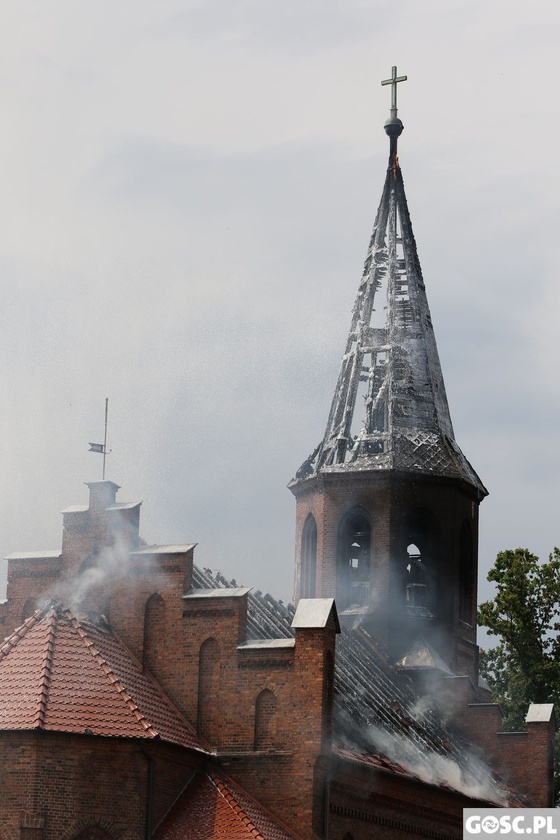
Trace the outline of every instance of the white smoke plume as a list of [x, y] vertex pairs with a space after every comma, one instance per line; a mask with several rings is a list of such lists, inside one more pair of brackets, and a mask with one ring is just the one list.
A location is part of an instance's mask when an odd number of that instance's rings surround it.
[[507, 791], [500, 789], [494, 780], [491, 770], [480, 757], [471, 752], [464, 753], [461, 757], [462, 763], [424, 746], [422, 748], [410, 739], [390, 730], [371, 725], [368, 729], [368, 738], [374, 748], [424, 782], [439, 785], [446, 785], [468, 797], [485, 800], [503, 806], [509, 804]]
[[117, 536], [113, 545], [103, 547], [101, 551], [89, 558], [89, 562], [80, 569], [70, 569], [62, 581], [55, 585], [51, 591], [45, 594], [45, 601], [50, 600], [58, 601], [75, 613], [81, 613], [88, 602], [94, 603], [96, 594], [109, 592], [130, 581], [133, 573], [136, 580], [138, 574], [149, 574], [153, 577], [155, 586], [163, 580], [163, 575], [158, 574], [152, 559], [147, 555], [139, 555], [131, 556], [129, 543]]

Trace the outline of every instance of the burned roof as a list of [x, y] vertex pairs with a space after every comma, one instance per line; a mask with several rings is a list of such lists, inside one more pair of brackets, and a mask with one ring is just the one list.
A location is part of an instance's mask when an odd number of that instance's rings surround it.
[[[291, 624], [295, 613], [295, 609], [292, 604], [285, 605], [281, 600], [277, 600], [268, 594], [263, 595], [259, 590], [255, 592], [251, 590], [248, 595], [248, 610], [247, 623], [249, 639], [264, 639], [289, 638], [295, 636]], [[208, 569], [201, 569], [194, 565], [193, 570], [193, 594], [198, 590], [239, 588], [235, 580], [229, 581], [220, 573], [214, 574]]]
[[[409, 675], [389, 662], [366, 631], [358, 626], [354, 629], [343, 627], [336, 644], [334, 699], [334, 747], [341, 758], [457, 791], [474, 798], [505, 804], [510, 796], [506, 786], [487, 765], [479, 751], [466, 740], [438, 708], [433, 697], [419, 691]], [[289, 638], [295, 634], [292, 625], [295, 612], [294, 607], [259, 591], [248, 594], [248, 640]], [[194, 587], [211, 589], [237, 587], [237, 583], [207, 569], [194, 568]]]

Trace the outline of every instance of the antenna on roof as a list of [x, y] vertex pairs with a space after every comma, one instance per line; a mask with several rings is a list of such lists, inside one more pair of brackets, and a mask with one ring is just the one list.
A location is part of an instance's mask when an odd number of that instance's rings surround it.
[[104, 436], [104, 440], [103, 444], [93, 443], [89, 443], [89, 451], [103, 454], [103, 460], [102, 479], [105, 480], [106, 455], [112, 451], [107, 449], [107, 437], [108, 415], [108, 397], [105, 400], [105, 413]]

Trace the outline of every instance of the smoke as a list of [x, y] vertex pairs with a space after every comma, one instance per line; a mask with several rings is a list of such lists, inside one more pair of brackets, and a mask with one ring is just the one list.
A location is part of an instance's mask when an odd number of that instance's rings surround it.
[[457, 760], [430, 749], [423, 745], [421, 749], [415, 742], [391, 730], [371, 725], [367, 731], [367, 737], [373, 747], [392, 761], [399, 764], [410, 773], [426, 783], [438, 785], [446, 785], [469, 797], [489, 801], [501, 806], [508, 805], [508, 793], [498, 787], [488, 766], [479, 756], [471, 752], [466, 752], [461, 755], [461, 765]]
[[[113, 544], [102, 548], [99, 552], [91, 555], [84, 560], [81, 567], [78, 571], [74, 568], [68, 570], [65, 576], [48, 594], [48, 599], [60, 602], [76, 614], [102, 612], [106, 611], [109, 595], [124, 584], [130, 584], [131, 578], [149, 574], [157, 587], [158, 572], [150, 555], [131, 555], [129, 543], [117, 535]], [[163, 580], [163, 574], [158, 576]]]

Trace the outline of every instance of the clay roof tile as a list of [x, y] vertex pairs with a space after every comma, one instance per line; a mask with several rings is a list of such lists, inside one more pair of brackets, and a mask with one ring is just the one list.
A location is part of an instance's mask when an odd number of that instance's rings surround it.
[[250, 840], [297, 840], [296, 836], [240, 788], [224, 775], [209, 771], [198, 774], [157, 830], [153, 840]]
[[5, 640], [0, 649], [0, 730], [29, 729], [42, 729], [113, 737], [158, 738], [206, 753], [205, 747], [189, 724], [172, 704], [156, 682], [143, 671], [142, 667], [110, 629], [78, 620], [72, 613], [58, 605], [52, 605], [37, 612]]

